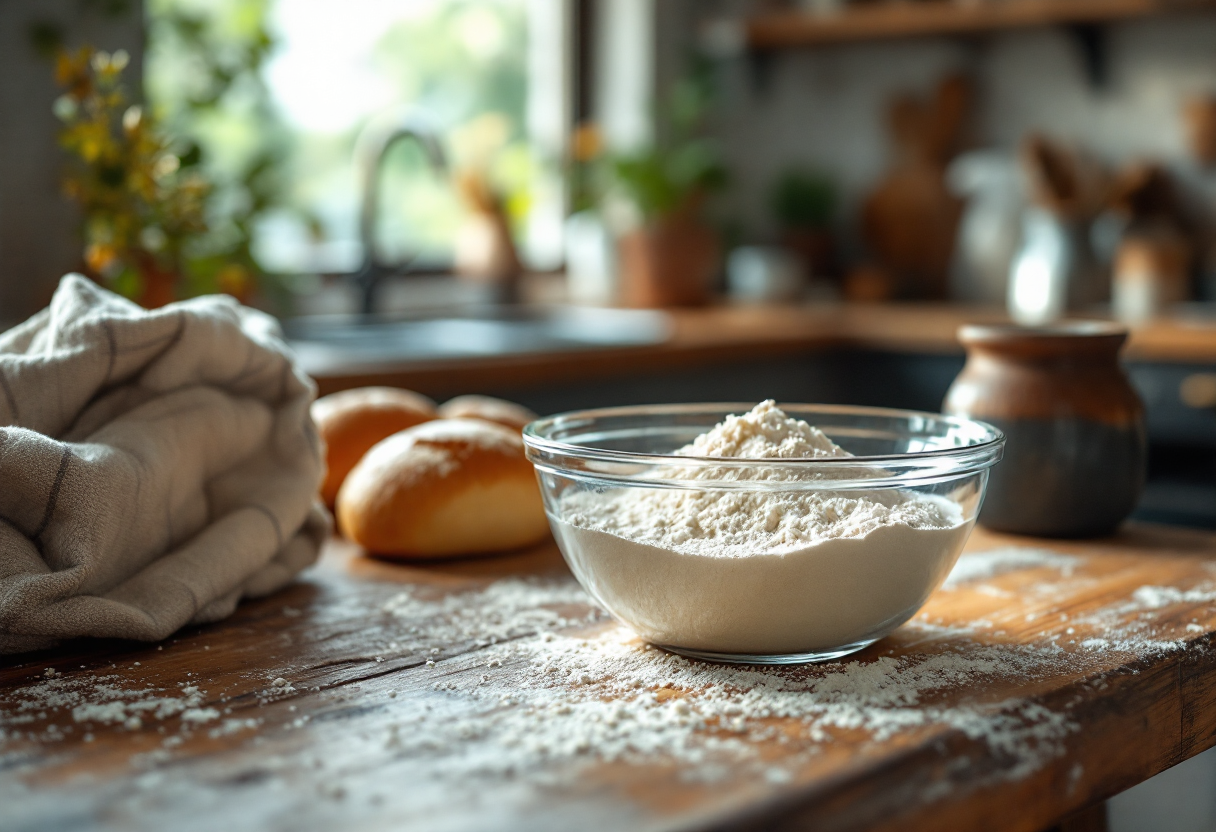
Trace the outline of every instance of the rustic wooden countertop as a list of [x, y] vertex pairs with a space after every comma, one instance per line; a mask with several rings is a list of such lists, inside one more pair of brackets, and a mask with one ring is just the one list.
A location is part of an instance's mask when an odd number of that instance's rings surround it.
[[344, 542], [331, 544], [320, 566], [290, 590], [243, 606], [226, 622], [186, 630], [163, 645], [87, 644], [8, 660], [0, 673], [0, 823], [5, 832], [59, 829], [285, 829], [553, 830], [865, 829], [1038, 830], [1216, 744], [1216, 535], [1132, 524], [1111, 540], [1066, 543], [975, 533], [949, 582], [911, 623], [850, 660], [796, 670], [735, 669], [691, 662], [638, 644], [582, 597], [552, 544], [509, 557], [407, 566], [369, 560]]
[[[739, 361], [847, 347], [927, 354], [962, 354], [955, 333], [965, 323], [1006, 323], [1005, 313], [991, 308], [927, 303], [857, 304], [822, 303], [790, 306], [718, 306], [670, 311], [674, 331], [666, 343], [640, 347], [591, 349], [568, 352], [469, 358], [438, 361], [401, 360], [371, 367], [327, 369], [314, 373], [323, 394], [367, 384], [391, 384], [443, 396], [487, 388], [533, 385], [706, 365], [716, 361]], [[1124, 355], [1129, 360], [1216, 364], [1216, 321], [1191, 321], [1166, 319], [1134, 328]]]

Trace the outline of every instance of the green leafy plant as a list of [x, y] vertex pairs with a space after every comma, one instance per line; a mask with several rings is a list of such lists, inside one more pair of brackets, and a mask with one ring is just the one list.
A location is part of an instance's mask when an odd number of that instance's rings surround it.
[[[262, 272], [252, 250], [256, 224], [275, 210], [305, 213], [288, 204], [290, 188], [287, 167], [293, 137], [276, 110], [263, 70], [276, 44], [267, 24], [271, 0], [210, 0], [206, 4], [184, 0], [146, 0], [144, 5], [148, 37], [144, 83], [149, 110], [167, 134], [177, 137], [183, 149], [183, 161], [196, 167], [212, 186], [205, 207], [207, 231], [190, 240], [190, 260], [184, 276], [186, 293], [234, 290], [234, 282], [247, 295], [254, 287], [273, 294], [281, 287]], [[320, 225], [315, 216], [303, 216], [309, 226]]]
[[627, 199], [637, 210], [644, 221], [648, 223], [680, 211], [692, 209], [709, 194], [725, 186], [728, 176], [717, 145], [703, 134], [704, 121], [715, 99], [710, 66], [698, 63], [689, 74], [676, 83], [656, 118], [658, 136], [649, 146], [635, 152], [609, 155], [601, 159], [582, 162], [601, 168], [583, 171], [576, 181], [582, 183], [581, 193], [576, 192], [576, 202], [589, 203], [614, 192]]
[[[65, 124], [62, 143], [72, 156], [65, 188], [84, 210], [85, 269], [124, 293], [150, 302], [221, 290], [247, 300], [254, 292], [276, 294], [281, 287], [262, 273], [251, 252], [255, 226], [269, 211], [284, 207], [287, 192], [285, 172], [289, 134], [278, 117], [261, 72], [275, 44], [266, 24], [270, 0], [146, 0], [141, 4], [123, 0], [75, 0], [80, 14], [118, 18], [146, 12], [147, 49], [144, 58], [144, 89], [132, 91], [121, 83], [126, 53], [68, 52], [63, 25], [51, 20], [34, 21], [29, 30], [30, 42], [44, 54], [56, 56], [56, 71], [67, 90], [55, 107]], [[152, 154], [163, 156], [157, 188], [120, 192], [135, 185]], [[92, 81], [98, 95], [86, 102], [80, 97], [91, 60], [97, 63]], [[185, 200], [175, 192], [190, 192], [189, 212], [168, 207]], [[125, 119], [136, 128], [117, 126]], [[106, 57], [118, 61], [104, 67]]]
[[80, 205], [84, 218], [84, 262], [91, 275], [152, 307], [172, 300], [179, 277], [186, 272], [189, 240], [208, 231], [204, 207], [211, 190], [208, 182], [138, 104], [132, 104], [121, 78], [129, 60], [125, 52], [106, 53], [83, 48], [75, 52], [61, 52], [56, 63], [56, 78], [66, 92], [55, 103], [55, 111], [64, 124], [59, 140], [72, 159], [63, 184], [67, 196]]
[[688, 207], [695, 200], [723, 186], [726, 180], [725, 171], [714, 148], [706, 140], [679, 144], [668, 148], [656, 148], [612, 160], [612, 171], [616, 184], [628, 197], [648, 222]]
[[771, 212], [783, 229], [823, 229], [831, 223], [836, 208], [836, 193], [833, 184], [827, 177], [813, 171], [795, 168], [785, 171], [775, 181], [771, 189], [769, 203]]

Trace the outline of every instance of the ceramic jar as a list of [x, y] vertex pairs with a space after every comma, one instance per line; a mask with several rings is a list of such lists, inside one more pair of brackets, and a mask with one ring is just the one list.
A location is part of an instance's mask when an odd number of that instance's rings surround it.
[[1128, 334], [1125, 328], [1104, 322], [1063, 322], [1048, 327], [964, 326], [958, 336], [967, 351], [966, 365], [947, 393], [943, 411], [991, 423], [1007, 435], [1004, 460], [994, 468], [979, 522], [996, 531], [1056, 537], [1087, 537], [1110, 533], [1134, 508], [1144, 486], [1147, 453], [1143, 405], [1118, 362], [1118, 354]]

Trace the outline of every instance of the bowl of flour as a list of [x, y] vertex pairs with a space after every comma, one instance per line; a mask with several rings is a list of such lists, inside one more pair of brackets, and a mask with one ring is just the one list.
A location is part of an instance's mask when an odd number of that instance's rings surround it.
[[713, 661], [778, 664], [831, 660], [859, 650], [885, 636], [914, 615], [950, 572], [972, 529], [982, 501], [990, 467], [1000, 460], [1004, 437], [990, 425], [963, 418], [908, 411], [825, 405], [780, 405], [767, 400], [757, 405], [702, 404], [617, 408], [563, 414], [535, 422], [524, 431], [528, 454], [536, 468], [548, 517], [560, 549], [578, 581], [607, 610], [649, 642], [680, 654]]

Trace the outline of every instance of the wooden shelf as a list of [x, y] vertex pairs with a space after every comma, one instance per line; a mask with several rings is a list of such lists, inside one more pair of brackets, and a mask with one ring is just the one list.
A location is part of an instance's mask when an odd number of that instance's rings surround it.
[[1090, 24], [1149, 17], [1176, 11], [1216, 8], [1214, 0], [971, 0], [965, 3], [946, 0], [884, 0], [880, 2], [843, 8], [839, 13], [818, 15], [795, 11], [764, 14], [749, 20], [745, 25], [747, 45], [754, 49], [763, 50], [940, 35], [958, 35], [1062, 24]]

